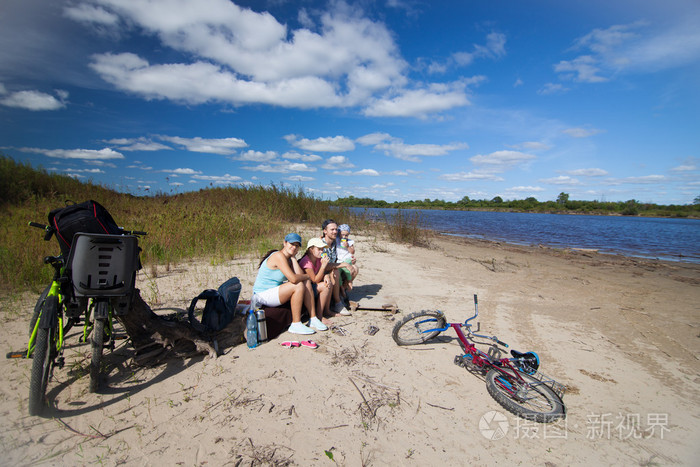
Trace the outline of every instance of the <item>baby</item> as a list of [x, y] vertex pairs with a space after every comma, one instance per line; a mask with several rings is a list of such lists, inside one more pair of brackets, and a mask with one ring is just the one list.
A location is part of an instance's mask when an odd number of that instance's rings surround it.
[[352, 289], [352, 282], [357, 275], [359, 270], [355, 263], [354, 253], [355, 253], [354, 241], [349, 239], [350, 227], [348, 224], [343, 224], [338, 227], [339, 234], [336, 240], [337, 259], [339, 263], [341, 263], [340, 271], [342, 279], [343, 287], [349, 290]]

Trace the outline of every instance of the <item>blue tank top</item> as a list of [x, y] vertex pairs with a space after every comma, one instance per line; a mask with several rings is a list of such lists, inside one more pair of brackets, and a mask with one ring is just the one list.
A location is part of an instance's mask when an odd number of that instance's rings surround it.
[[283, 272], [279, 269], [272, 269], [267, 266], [268, 257], [264, 260], [259, 269], [253, 288], [253, 293], [259, 293], [281, 285], [283, 282], [287, 281], [287, 279]]

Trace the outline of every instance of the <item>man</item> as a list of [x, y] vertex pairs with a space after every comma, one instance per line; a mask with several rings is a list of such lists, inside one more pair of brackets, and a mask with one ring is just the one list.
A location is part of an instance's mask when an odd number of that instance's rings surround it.
[[328, 256], [330, 261], [327, 267], [332, 269], [329, 275], [332, 283], [332, 295], [334, 304], [331, 308], [331, 311], [349, 316], [350, 312], [346, 310], [343, 301], [341, 297], [339, 272], [338, 268], [340, 265], [337, 261], [336, 239], [338, 234], [338, 224], [332, 219], [327, 219], [322, 224], [322, 239], [327, 246], [324, 251]]

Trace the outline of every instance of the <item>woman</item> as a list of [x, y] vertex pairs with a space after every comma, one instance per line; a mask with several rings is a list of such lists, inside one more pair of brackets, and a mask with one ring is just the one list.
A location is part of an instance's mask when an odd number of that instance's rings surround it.
[[312, 287], [312, 293], [319, 298], [315, 307], [322, 319], [324, 315], [330, 315], [330, 301], [332, 290], [332, 285], [329, 273], [333, 270], [328, 266], [330, 261], [328, 255], [323, 255], [324, 248], [326, 248], [325, 242], [319, 238], [312, 238], [308, 241], [306, 253], [299, 261], [299, 265], [306, 273], [310, 279], [308, 286]]
[[295, 233], [290, 233], [285, 237], [282, 250], [268, 253], [261, 263], [253, 288], [253, 300], [258, 305], [276, 307], [289, 301], [291, 306], [292, 316], [292, 323], [288, 331], [297, 334], [312, 334], [316, 331], [301, 322], [302, 305], [305, 305], [311, 316], [310, 325], [319, 330], [328, 329], [316, 316], [315, 300], [311, 289], [309, 276], [303, 272], [295, 257], [301, 245], [301, 237]]

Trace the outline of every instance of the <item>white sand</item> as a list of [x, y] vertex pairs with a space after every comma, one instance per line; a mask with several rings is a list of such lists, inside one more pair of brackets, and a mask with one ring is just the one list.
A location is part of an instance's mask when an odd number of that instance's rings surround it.
[[[588, 252], [519, 247], [446, 238], [436, 239], [431, 249], [409, 247], [356, 236], [361, 271], [351, 298], [368, 307], [397, 302], [400, 315], [367, 311], [333, 320], [348, 334], [318, 333], [312, 337], [321, 347], [285, 349], [278, 343], [298, 337], [286, 333], [250, 352], [244, 344], [227, 350], [222, 357], [171, 358], [153, 369], [130, 366], [133, 350], [124, 345], [106, 357], [111, 370], [103, 394], [88, 394], [88, 345], [79, 344], [73, 331], [68, 338], [65, 368], [56, 370], [47, 393], [55, 407], [42, 418], [26, 415], [31, 360], [2, 360], [2, 464], [209, 465], [448, 465], [697, 465], [700, 460], [700, 361], [700, 266], [627, 259]], [[460, 349], [452, 331], [423, 346], [397, 347], [390, 336], [396, 317], [424, 309], [442, 309], [451, 321], [462, 321], [473, 312], [472, 294], [479, 294], [481, 330], [498, 336], [517, 350], [536, 350], [542, 361], [541, 371], [568, 385], [566, 420], [552, 425], [533, 424], [509, 414], [489, 396], [483, 380], [452, 363]], [[258, 258], [213, 265], [206, 262], [179, 265], [155, 279], [138, 278], [142, 295], [160, 314], [184, 308], [203, 288], [216, 287], [231, 275], [241, 278], [244, 298], [249, 298]], [[2, 347], [6, 352], [26, 347], [26, 326], [36, 297], [27, 295], [18, 314], [16, 302], [3, 301]], [[496, 426], [508, 429], [500, 440], [491, 440]], [[372, 337], [364, 332], [371, 323], [381, 330]], [[494, 410], [503, 424], [486, 423]]]

